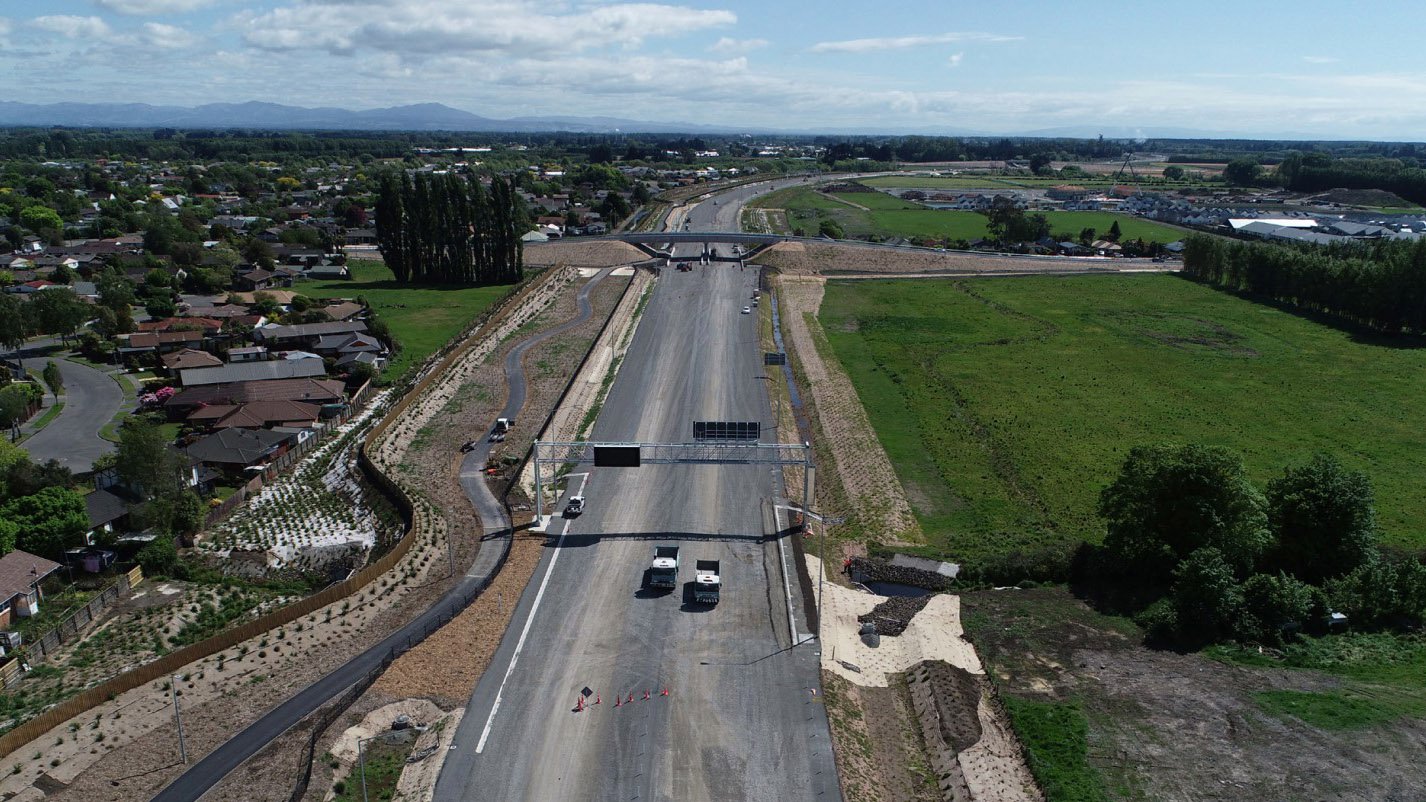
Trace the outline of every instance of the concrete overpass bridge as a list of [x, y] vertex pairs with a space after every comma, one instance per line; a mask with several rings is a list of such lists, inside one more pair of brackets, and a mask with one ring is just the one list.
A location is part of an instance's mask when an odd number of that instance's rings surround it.
[[[622, 233], [590, 237], [581, 237], [578, 241], [618, 241], [631, 244], [655, 258], [673, 259], [673, 246], [684, 244], [698, 244], [702, 246], [701, 258], [708, 260], [725, 261], [740, 261], [754, 257], [767, 247], [782, 242], [804, 239], [792, 236], [714, 231], [700, 232], [680, 231], [676, 232], [654, 232]], [[740, 255], [734, 256], [731, 252], [715, 253], [714, 246], [719, 244], [740, 246]]]

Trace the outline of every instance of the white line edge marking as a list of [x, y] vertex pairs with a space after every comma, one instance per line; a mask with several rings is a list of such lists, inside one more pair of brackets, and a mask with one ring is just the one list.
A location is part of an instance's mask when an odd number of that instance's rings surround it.
[[565, 531], [563, 528], [533, 604], [512, 655], [505, 675], [498, 690], [493, 704], [475, 751], [477, 754], [481, 754], [491, 731], [495, 717], [500, 707], [504, 688], [513, 673], [522, 649], [562, 548]]
[[[780, 565], [782, 572], [787, 605], [789, 628], [789, 634], [794, 646], [801, 644], [811, 636], [804, 636], [797, 628], [794, 615], [794, 608], [787, 566], [787, 556], [783, 540], [780, 536], [777, 540], [780, 556]], [[774, 505], [775, 524], [782, 530], [782, 518], [780, 505]]]

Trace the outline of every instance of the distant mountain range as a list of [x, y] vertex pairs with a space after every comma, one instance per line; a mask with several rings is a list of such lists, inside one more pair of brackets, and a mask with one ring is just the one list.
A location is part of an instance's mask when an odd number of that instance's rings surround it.
[[740, 133], [743, 129], [687, 123], [661, 123], [602, 117], [523, 117], [503, 120], [483, 117], [437, 103], [429, 103], [356, 111], [332, 107], [309, 108], [261, 102], [207, 104], [195, 107], [161, 106], [137, 103], [74, 103], [34, 104], [0, 101], [0, 126], [69, 126], [76, 127], [197, 128], [417, 131], [632, 133], [669, 132], [706, 133]]
[[0, 101], [0, 126], [65, 126], [69, 127], [391, 131], [439, 131], [528, 133], [561, 132], [582, 133], [805, 134], [837, 136], [918, 134], [937, 136], [1094, 138], [1101, 135], [1115, 140], [1158, 139], [1265, 139], [1315, 141], [1324, 137], [1298, 133], [1254, 134], [1167, 127], [1144, 127], [1083, 125], [997, 133], [957, 128], [916, 128], [895, 126], [861, 130], [845, 126], [787, 129], [634, 120], [610, 117], [548, 116], [525, 116], [506, 119], [487, 118], [435, 102], [356, 111], [333, 107], [310, 108], [263, 102], [215, 103], [195, 107], [161, 106], [138, 103], [68, 103], [40, 104]]

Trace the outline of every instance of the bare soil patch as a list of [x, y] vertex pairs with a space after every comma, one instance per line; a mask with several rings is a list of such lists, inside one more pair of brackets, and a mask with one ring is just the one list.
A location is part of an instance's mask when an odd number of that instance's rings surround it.
[[1035, 273], [1093, 269], [1102, 266], [1107, 272], [1134, 267], [1153, 268], [1162, 266], [1145, 259], [1062, 260], [1040, 257], [899, 250], [850, 245], [794, 242], [774, 245], [759, 257], [760, 262], [787, 275], [834, 277], [844, 275], [869, 274], [908, 277], [947, 275], [972, 275], [980, 273]]
[[1270, 690], [1324, 691], [1339, 687], [1339, 679], [1310, 671], [1232, 666], [1198, 655], [1153, 650], [1143, 646], [1137, 628], [1122, 620], [1099, 615], [1061, 589], [978, 592], [964, 596], [966, 626], [1003, 693], [1038, 700], [1076, 700], [1089, 721], [1089, 764], [1100, 772], [1111, 798], [1167, 800], [1417, 800], [1426, 784], [1426, 767], [1418, 758], [1426, 743], [1426, 722], [1409, 719], [1365, 730], [1325, 731], [1295, 719], [1267, 716], [1253, 700], [1253, 694]]
[[524, 248], [524, 264], [533, 267], [556, 265], [567, 265], [583, 267], [602, 267], [644, 261], [651, 257], [634, 246], [619, 241], [598, 241], [561, 240], [547, 243], [533, 243]]

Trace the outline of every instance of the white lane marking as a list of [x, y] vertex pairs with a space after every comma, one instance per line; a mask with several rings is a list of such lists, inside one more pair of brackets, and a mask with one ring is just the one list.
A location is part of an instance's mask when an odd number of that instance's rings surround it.
[[[779, 537], [777, 541], [780, 554], [780, 565], [784, 582], [790, 635], [794, 646], [799, 645], [809, 639], [811, 635], [805, 635], [797, 629], [794, 613], [794, 608], [787, 566], [787, 556], [783, 539]], [[775, 520], [779, 531], [785, 531], [782, 524], [781, 505], [774, 505]]]
[[568, 526], [562, 530], [551, 559], [513, 653], [506, 673], [501, 683], [475, 751], [478, 754], [482, 753], [493, 726], [493, 722], [501, 704], [504, 688], [514, 671], [519, 657], [560, 553]]

